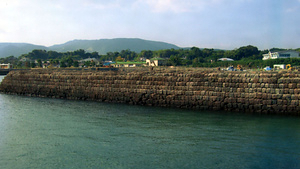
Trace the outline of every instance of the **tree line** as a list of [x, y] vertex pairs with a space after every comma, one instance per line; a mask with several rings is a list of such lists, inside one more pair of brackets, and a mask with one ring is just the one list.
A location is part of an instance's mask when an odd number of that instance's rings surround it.
[[[42, 67], [42, 64], [47, 61], [53, 64], [60, 65], [60, 67], [79, 67], [79, 61], [88, 58], [94, 58], [100, 61], [142, 61], [146, 59], [156, 58], [163, 58], [167, 60], [167, 65], [178, 66], [208, 67], [226, 67], [232, 65], [241, 65], [247, 68], [254, 68], [259, 67], [272, 66], [275, 64], [288, 64], [292, 63], [295, 65], [300, 65], [300, 59], [279, 59], [262, 61], [262, 55], [268, 53], [268, 50], [259, 50], [257, 47], [250, 45], [231, 50], [218, 50], [205, 48], [201, 49], [196, 47], [176, 49], [167, 49], [154, 51], [150, 50], [144, 50], [138, 53], [127, 49], [120, 52], [109, 52], [103, 55], [102, 55], [97, 52], [87, 52], [82, 49], [70, 52], [61, 52], [41, 50], [34, 50], [26, 54], [24, 54], [18, 57], [11, 56], [0, 59], [0, 63], [12, 63], [16, 68], [33, 67]], [[230, 58], [234, 60], [233, 62], [225, 61], [217, 61], [221, 58]], [[88, 61], [83, 64], [86, 66], [95, 66], [95, 63]], [[286, 49], [272, 48], [271, 51], [277, 51], [284, 50]], [[295, 50], [300, 52], [300, 48]]]

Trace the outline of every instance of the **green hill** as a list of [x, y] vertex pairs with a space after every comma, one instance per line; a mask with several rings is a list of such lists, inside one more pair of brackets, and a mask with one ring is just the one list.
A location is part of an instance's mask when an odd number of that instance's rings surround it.
[[115, 39], [111, 39], [89, 40], [75, 40], [62, 44], [55, 45], [48, 47], [36, 45], [25, 43], [0, 43], [0, 58], [11, 56], [18, 57], [22, 55], [30, 52], [35, 49], [40, 49], [50, 51], [50, 50], [60, 52], [74, 51], [80, 49], [82, 49], [88, 52], [97, 52], [100, 54], [105, 54], [108, 52], [120, 52], [128, 49], [135, 52], [139, 52], [143, 50], [154, 50], [169, 49], [173, 48], [175, 49], [179, 49], [179, 47], [175, 45], [167, 43], [133, 38], [119, 38]]
[[47, 47], [43, 46], [36, 45], [25, 43], [0, 43], [0, 58], [8, 57], [9, 56], [13, 56], [17, 57], [23, 54], [30, 52], [35, 49], [40, 49], [47, 50]]
[[56, 45], [49, 47], [50, 50], [61, 52], [74, 51], [79, 49], [83, 49], [88, 52], [92, 52], [96, 51], [100, 54], [105, 54], [108, 52], [119, 52], [123, 50], [129, 49], [132, 51], [139, 52], [143, 50], [154, 50], [169, 49], [173, 48], [175, 49], [179, 49], [179, 47], [175, 45], [167, 43], [147, 40], [130, 38], [118, 38], [116, 39], [111, 39], [89, 40], [76, 40], [70, 41], [64, 44]]

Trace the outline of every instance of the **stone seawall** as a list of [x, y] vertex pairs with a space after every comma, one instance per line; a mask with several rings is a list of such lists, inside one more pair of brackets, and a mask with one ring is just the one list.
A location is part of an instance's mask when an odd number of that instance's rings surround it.
[[204, 110], [220, 110], [270, 114], [289, 114], [300, 115], [300, 109], [299, 103], [300, 93], [300, 73], [296, 72], [226, 72], [209, 69], [204, 69], [188, 68], [184, 69], [174, 68], [142, 68], [138, 69], [130, 69], [114, 71], [80, 70], [25, 70], [13, 71], [8, 74], [2, 82], [0, 86], [0, 92], [9, 94], [13, 94], [42, 97], [63, 98], [78, 100], [91, 100], [105, 102], [125, 103], [142, 105], [174, 107]]

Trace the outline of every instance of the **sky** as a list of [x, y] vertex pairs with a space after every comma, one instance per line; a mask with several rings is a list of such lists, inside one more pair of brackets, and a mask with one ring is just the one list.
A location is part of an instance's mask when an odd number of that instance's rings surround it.
[[88, 39], [139, 38], [148, 40], [161, 41], [174, 44], [180, 47], [191, 47], [225, 49], [232, 50], [242, 46], [251, 45], [256, 46], [261, 50], [275, 47], [284, 48], [300, 48], [300, 0], [69, 0], [68, 0], [0, 0], [0, 42], [15, 42], [30, 43], [38, 45], [50, 46], [56, 44], [61, 44], [74, 39]]

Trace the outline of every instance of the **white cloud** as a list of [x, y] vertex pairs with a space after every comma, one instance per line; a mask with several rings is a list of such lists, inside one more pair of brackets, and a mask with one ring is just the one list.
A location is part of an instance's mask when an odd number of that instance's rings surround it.
[[19, 3], [19, 1], [17, 0], [1, 0], [0, 3], [0, 8], [4, 9], [8, 7], [18, 5]]
[[194, 3], [190, 0], [184, 0], [186, 1], [178, 0], [146, 0], [146, 2], [154, 12], [164, 12], [169, 11], [177, 13], [185, 12], [189, 11], [193, 4]]
[[249, 2], [255, 2], [252, 0], [232, 0], [229, 2], [225, 0], [138, 0], [141, 2], [146, 2], [150, 7], [152, 11], [157, 12], [171, 12], [175, 13], [192, 12], [198, 12], [208, 8], [214, 8], [229, 4], [237, 4]]
[[161, 0], [146, 0], [146, 2], [151, 8], [154, 12], [168, 12], [180, 13], [187, 12], [198, 11], [204, 9], [213, 5], [218, 5], [223, 3], [225, 1], [223, 0], [209, 0], [211, 1], [205, 0]]

